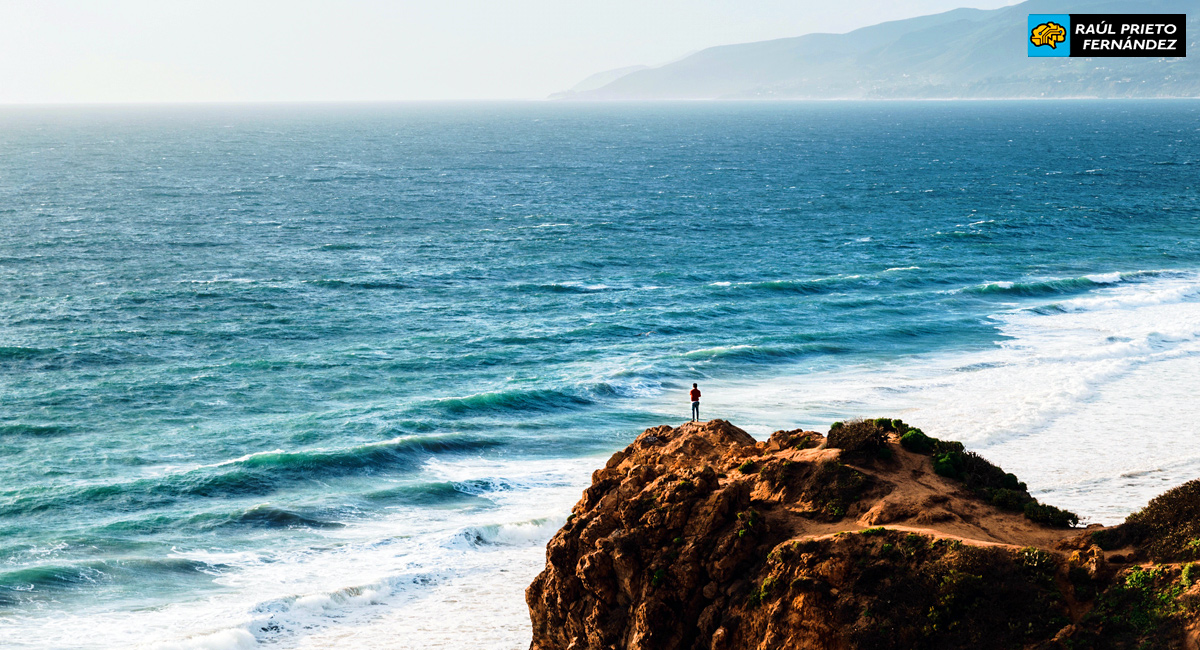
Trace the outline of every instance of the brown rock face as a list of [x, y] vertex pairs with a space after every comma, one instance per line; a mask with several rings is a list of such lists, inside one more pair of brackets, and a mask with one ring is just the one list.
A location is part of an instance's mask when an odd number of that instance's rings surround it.
[[1133, 647], [1149, 638], [1164, 638], [1162, 648], [1187, 647], [1191, 589], [1176, 610], [1155, 613], [1155, 627], [1142, 629], [1135, 615], [1116, 643], [1104, 634], [1120, 616], [1111, 614], [1136, 595], [1126, 585], [1131, 575], [1148, 589], [1173, 590], [1184, 572], [1179, 567], [1160, 569], [1147, 579], [1134, 567], [1114, 567], [1082, 531], [1046, 528], [1016, 513], [999, 510], [955, 482], [932, 473], [930, 457], [908, 452], [892, 441], [880, 456], [849, 463], [816, 432], [779, 431], [763, 444], [726, 421], [649, 428], [598, 471], [568, 521], [547, 546], [547, 567], [526, 591], [533, 625], [532, 650], [804, 649]]

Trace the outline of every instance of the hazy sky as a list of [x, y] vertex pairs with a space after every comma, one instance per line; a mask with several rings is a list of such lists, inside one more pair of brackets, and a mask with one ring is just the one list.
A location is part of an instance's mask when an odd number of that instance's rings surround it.
[[961, 6], [992, 8], [1014, 3], [1004, 0], [739, 0], [329, 0], [0, 0], [0, 103], [55, 102], [394, 100], [433, 99], [536, 99], [571, 86], [594, 72], [636, 64], [660, 64], [707, 46], [800, 35], [816, 31], [841, 32], [882, 21], [938, 12]]

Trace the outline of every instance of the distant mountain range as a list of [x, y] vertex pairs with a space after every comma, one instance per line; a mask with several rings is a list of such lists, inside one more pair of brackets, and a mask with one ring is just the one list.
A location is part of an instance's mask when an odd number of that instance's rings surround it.
[[[1197, 0], [1030, 0], [997, 10], [957, 9], [944, 13], [878, 24], [843, 34], [810, 34], [798, 37], [709, 48], [659, 67], [636, 66], [595, 74], [572, 89], [552, 96], [557, 99], [598, 100], [710, 99], [867, 99], [1200, 97], [1200, 50], [1196, 50]], [[1188, 58], [1029, 58], [1026, 51], [1027, 13], [1187, 13]]]

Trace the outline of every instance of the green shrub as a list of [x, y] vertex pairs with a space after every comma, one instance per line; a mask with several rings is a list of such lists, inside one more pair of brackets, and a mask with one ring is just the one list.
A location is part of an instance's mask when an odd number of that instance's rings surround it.
[[995, 490], [991, 491], [989, 499], [992, 504], [1002, 509], [1017, 512], [1023, 512], [1025, 504], [1032, 500], [1030, 496], [1024, 492], [1006, 488], [1000, 488]]
[[773, 575], [764, 580], [760, 586], [751, 593], [747, 600], [750, 607], [756, 607], [769, 597], [775, 587], [777, 580]]
[[867, 419], [866, 421], [874, 424], [886, 432], [893, 433], [902, 433], [908, 430], [909, 427], [900, 419], [896, 419], [881, 417], [882, 418]]
[[920, 430], [916, 428], [910, 428], [900, 437], [900, 444], [906, 449], [915, 453], [926, 454], [930, 453], [933, 449], [935, 441]]
[[963, 454], [954, 452], [947, 452], [935, 456], [933, 460], [933, 468], [936, 473], [945, 477], [958, 480], [962, 480], [964, 476], [963, 471]]
[[656, 587], [660, 585], [665, 582], [666, 576], [666, 572], [664, 568], [660, 568], [653, 571], [651, 578], [651, 585]]
[[1079, 518], [1074, 513], [1044, 504], [1039, 504], [1035, 499], [1024, 505], [1024, 513], [1026, 517], [1035, 522], [1051, 526], [1064, 528], [1074, 526], [1079, 523]]
[[1006, 472], [979, 455], [972, 452], [961, 451], [964, 476], [964, 481], [970, 489], [977, 492], [984, 490], [1007, 489], [1025, 492], [1025, 488], [1014, 475]]
[[841, 428], [845, 424], [840, 421], [834, 421], [830, 426], [829, 430], [831, 433], [836, 430]]
[[934, 443], [934, 448], [933, 450], [935, 454], [956, 453], [961, 454], [965, 452], [965, 447], [961, 442], [953, 441], [949, 441], [937, 439], [933, 439]]
[[1182, 568], [1181, 575], [1181, 579], [1184, 585], [1189, 586], [1196, 582], [1199, 577], [1200, 579], [1200, 571], [1195, 563], [1187, 563]]
[[756, 473], [758, 471], [758, 467], [754, 461], [748, 460], [741, 464], [737, 468], [741, 473], [746, 474]]
[[1200, 559], [1200, 544], [1193, 544], [1194, 540], [1200, 539], [1200, 480], [1194, 480], [1166, 492], [1152, 500], [1144, 509], [1129, 516], [1119, 528], [1120, 532], [1112, 536], [1144, 547], [1153, 559], [1160, 561], [1179, 561]]
[[760, 514], [752, 508], [745, 511], [737, 513], [736, 517], [741, 522], [741, 526], [737, 531], [737, 536], [741, 538], [750, 533], [760, 521]]
[[869, 528], [859, 531], [859, 534], [866, 536], [873, 536], [880, 535], [886, 533], [888, 529], [884, 527], [875, 527]]
[[874, 421], [854, 420], [844, 424], [836, 429], [831, 429], [827, 441], [827, 446], [843, 450], [843, 455], [848, 458], [864, 460], [877, 457], [880, 449], [886, 445], [886, 431], [879, 426]]

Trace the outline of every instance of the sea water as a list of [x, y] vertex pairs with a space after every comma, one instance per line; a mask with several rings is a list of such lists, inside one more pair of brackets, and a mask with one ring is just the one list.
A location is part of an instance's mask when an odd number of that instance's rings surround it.
[[1192, 101], [1066, 102], [567, 104], [10, 108], [0, 111], [0, 635], [5, 648], [524, 648], [530, 636], [522, 591], [544, 563], [544, 546], [605, 458], [648, 426], [685, 421], [691, 382], [701, 384], [701, 417], [728, 419], [757, 435], [857, 416], [899, 416], [935, 436], [957, 439], [1026, 480], [1037, 498], [1078, 512], [1085, 522], [1115, 523], [1159, 492], [1200, 475], [1200, 407], [1194, 399], [1200, 349], [1200, 105]]

